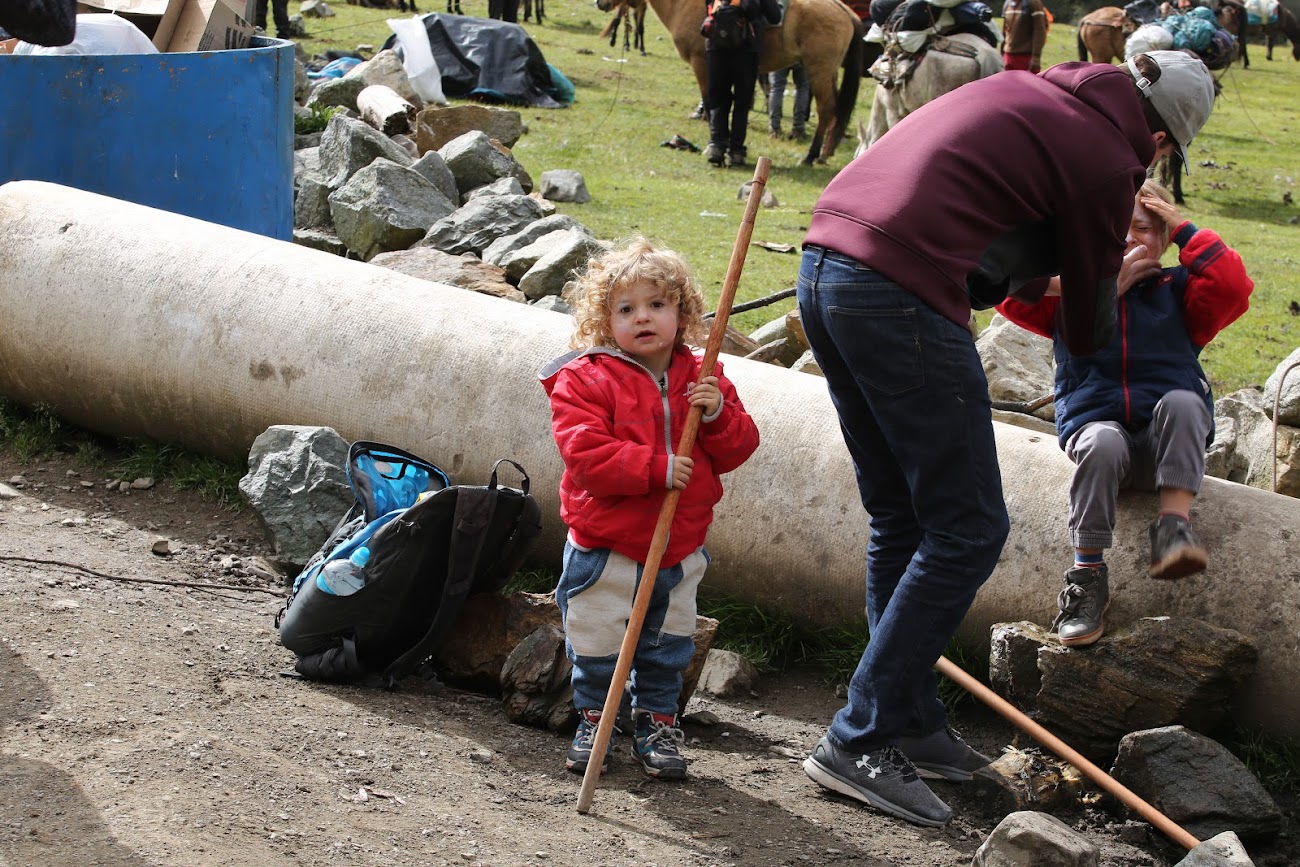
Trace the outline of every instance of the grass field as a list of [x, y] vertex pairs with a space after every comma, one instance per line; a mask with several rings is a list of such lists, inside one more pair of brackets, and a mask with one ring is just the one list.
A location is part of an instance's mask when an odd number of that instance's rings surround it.
[[[588, 0], [551, 0], [544, 25], [524, 25], [549, 62], [576, 85], [576, 103], [563, 110], [522, 109], [529, 131], [515, 146], [516, 155], [535, 178], [548, 168], [581, 170], [594, 201], [557, 206], [607, 239], [639, 232], [683, 252], [713, 300], [718, 296], [743, 209], [737, 190], [753, 171], [711, 169], [700, 155], [659, 146], [677, 133], [701, 147], [708, 142], [705, 123], [686, 119], [698, 98], [694, 78], [653, 12], [646, 19], [647, 56], [612, 47], [598, 35], [608, 18]], [[1186, 217], [1217, 231], [1243, 255], [1257, 287], [1250, 311], [1205, 351], [1206, 366], [1220, 395], [1250, 384], [1262, 384], [1278, 363], [1300, 344], [1300, 316], [1290, 308], [1300, 296], [1300, 204], [1284, 204], [1284, 194], [1300, 195], [1300, 67], [1283, 47], [1269, 64], [1259, 49], [1248, 72], [1236, 66], [1222, 76], [1223, 91], [1210, 122], [1191, 147], [1192, 175], [1186, 179]], [[767, 155], [774, 165], [768, 185], [780, 206], [759, 211], [752, 240], [799, 246], [815, 199], [828, 181], [851, 157], [857, 140], [846, 141], [827, 166], [799, 166], [806, 145], [769, 139], [761, 98], [751, 118], [748, 142], [751, 159]], [[307, 51], [381, 44], [390, 33], [384, 20], [393, 14], [339, 3], [336, 17], [308, 23]], [[794, 286], [799, 256], [751, 247], [737, 297], [738, 303]], [[1044, 65], [1075, 59], [1075, 30], [1060, 22], [1051, 31]], [[733, 317], [735, 327], [747, 332], [794, 304], [789, 301]], [[855, 117], [867, 119], [874, 82], [864, 81]], [[486, 15], [486, 0], [466, 0], [466, 13]], [[918, 190], [918, 195], [938, 195], [941, 191]]]

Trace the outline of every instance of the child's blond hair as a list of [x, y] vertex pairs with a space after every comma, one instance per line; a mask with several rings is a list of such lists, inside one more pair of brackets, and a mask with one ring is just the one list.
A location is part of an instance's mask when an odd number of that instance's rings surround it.
[[705, 336], [703, 296], [685, 261], [674, 251], [656, 247], [645, 238], [635, 237], [618, 247], [589, 261], [585, 271], [565, 295], [573, 311], [577, 326], [569, 344], [576, 349], [603, 347], [617, 348], [610, 326], [610, 296], [617, 290], [642, 282], [651, 283], [677, 305], [683, 322], [676, 337], [676, 345], [696, 344]]
[[[1143, 196], [1148, 196], [1158, 198], [1169, 204], [1175, 204], [1172, 194], [1156, 179], [1147, 178], [1136, 196], [1139, 203]], [[1167, 222], [1157, 217], [1160, 226], [1159, 232], [1163, 248], [1169, 246], [1171, 229]]]

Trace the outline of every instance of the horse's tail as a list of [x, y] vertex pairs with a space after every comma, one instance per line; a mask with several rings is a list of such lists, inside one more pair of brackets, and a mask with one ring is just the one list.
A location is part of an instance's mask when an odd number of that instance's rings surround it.
[[1076, 36], [1078, 55], [1080, 61], [1085, 62], [1088, 60], [1088, 54], [1087, 49], [1082, 37], [1082, 29], [1085, 25], [1081, 22]]
[[866, 26], [858, 16], [852, 15], [854, 32], [841, 65], [843, 72], [836, 102], [836, 124], [822, 154], [827, 155], [833, 152], [849, 128], [849, 122], [857, 100], [864, 64]]

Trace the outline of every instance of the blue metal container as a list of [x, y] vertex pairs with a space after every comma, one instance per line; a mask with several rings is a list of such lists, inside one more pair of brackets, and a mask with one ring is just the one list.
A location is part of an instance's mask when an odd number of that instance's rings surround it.
[[292, 239], [292, 215], [294, 45], [287, 41], [254, 36], [247, 49], [148, 55], [86, 56], [82, 55], [14, 56], [0, 58], [0, 183], [20, 179], [50, 181], [281, 239]]

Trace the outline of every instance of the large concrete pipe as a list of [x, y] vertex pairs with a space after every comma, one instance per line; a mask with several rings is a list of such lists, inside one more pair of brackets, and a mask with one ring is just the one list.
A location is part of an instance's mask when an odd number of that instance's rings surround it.
[[[62, 417], [107, 434], [154, 437], [225, 457], [243, 457], [258, 434], [272, 424], [329, 425], [347, 439], [376, 439], [406, 448], [445, 467], [457, 482], [482, 483], [496, 458], [513, 457], [528, 470], [547, 528], [540, 550], [555, 558], [563, 538], [556, 497], [561, 464], [549, 430], [549, 407], [535, 375], [540, 365], [565, 350], [571, 322], [565, 316], [424, 281], [263, 237], [46, 183], [13, 181], [0, 189], [0, 394], [50, 407]], [[715, 559], [706, 580], [713, 587], [763, 605], [783, 608], [809, 626], [861, 618], [867, 522], [822, 379], [726, 356], [723, 363], [763, 434], [759, 452], [726, 480], [727, 491], [708, 540]], [[1251, 635], [1262, 653], [1243, 708], [1250, 719], [1275, 730], [1300, 732], [1300, 501], [1209, 478], [1195, 510], [1197, 527], [1213, 556], [1208, 573], [1170, 584], [1146, 579], [1146, 528], [1155, 507], [1152, 496], [1125, 497], [1112, 565], [1112, 627], [1149, 614], [1195, 617]], [[964, 625], [966, 638], [986, 641], [990, 624], [1005, 620], [1051, 621], [1062, 572], [1070, 555], [1065, 520], [1071, 467], [1051, 436], [997, 424], [997, 439], [1013, 531], [996, 573], [979, 595]]]

